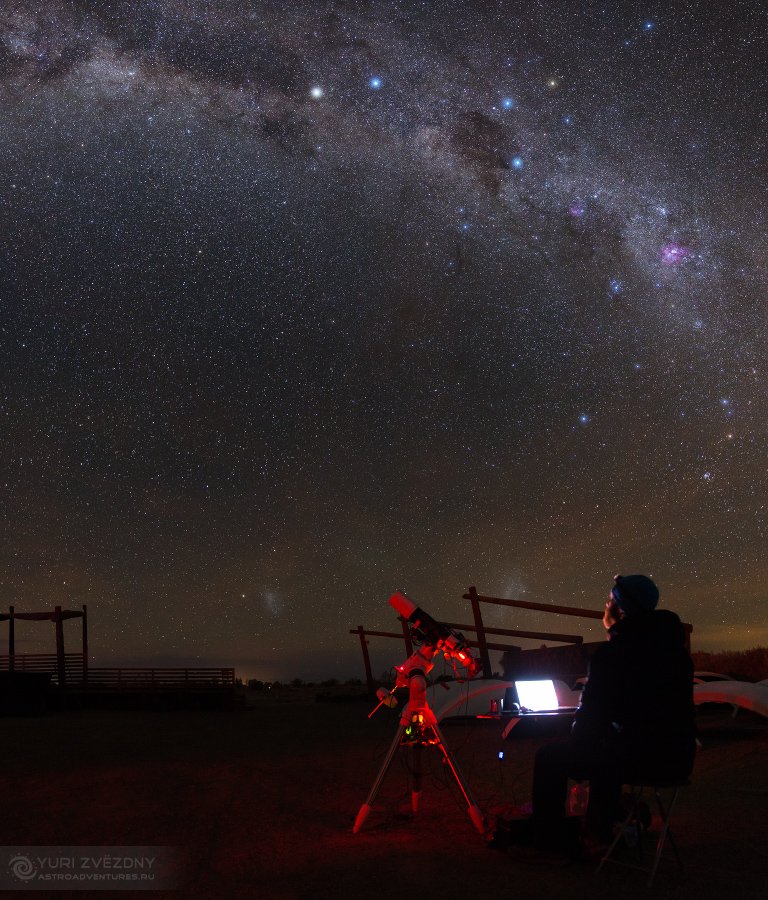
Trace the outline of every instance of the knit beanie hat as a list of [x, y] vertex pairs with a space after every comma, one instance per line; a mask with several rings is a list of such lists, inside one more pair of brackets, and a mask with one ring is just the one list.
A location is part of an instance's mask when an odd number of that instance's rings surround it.
[[640, 574], [635, 574], [628, 576], [617, 575], [614, 580], [614, 586], [611, 592], [613, 598], [623, 613], [627, 615], [654, 610], [658, 604], [659, 596], [659, 591], [655, 583], [647, 576]]

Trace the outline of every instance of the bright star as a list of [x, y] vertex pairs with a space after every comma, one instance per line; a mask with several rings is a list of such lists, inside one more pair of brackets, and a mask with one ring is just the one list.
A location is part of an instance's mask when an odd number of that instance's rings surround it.
[[584, 413], [579, 416], [579, 422], [582, 424], [587, 424], [590, 420], [588, 414]]
[[321, 99], [325, 93], [322, 87], [318, 86], [313, 86], [310, 91], [310, 96], [314, 99]]
[[524, 162], [521, 156], [516, 156], [511, 160], [511, 164], [514, 169], [519, 170], [523, 168]]
[[512, 98], [506, 97], [502, 99], [501, 104], [504, 109], [510, 109], [514, 107], [514, 102]]
[[383, 85], [383, 80], [378, 76], [374, 76], [369, 79], [368, 85], [371, 89], [375, 90], [379, 90]]

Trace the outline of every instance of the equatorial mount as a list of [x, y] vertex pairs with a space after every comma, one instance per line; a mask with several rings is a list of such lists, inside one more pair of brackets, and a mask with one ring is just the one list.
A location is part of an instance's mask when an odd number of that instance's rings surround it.
[[384, 691], [379, 693], [380, 702], [370, 715], [383, 704], [390, 705], [391, 694], [399, 687], [407, 687], [409, 692], [408, 703], [401, 716], [398, 730], [367, 798], [357, 814], [352, 833], [357, 833], [365, 822], [386, 774], [396, 753], [401, 747], [410, 750], [412, 758], [413, 783], [411, 797], [412, 810], [415, 815], [419, 811], [422, 788], [421, 754], [424, 747], [435, 746], [439, 749], [465, 800], [470, 818], [478, 831], [484, 834], [485, 826], [482, 814], [445, 742], [436, 718], [427, 701], [427, 674], [434, 666], [433, 658], [441, 651], [447, 659], [464, 665], [471, 679], [480, 670], [479, 663], [470, 655], [463, 635], [438, 622], [416, 606], [405, 594], [399, 592], [390, 597], [389, 604], [408, 621], [423, 643], [402, 666], [395, 667], [398, 673], [395, 686], [390, 694]]

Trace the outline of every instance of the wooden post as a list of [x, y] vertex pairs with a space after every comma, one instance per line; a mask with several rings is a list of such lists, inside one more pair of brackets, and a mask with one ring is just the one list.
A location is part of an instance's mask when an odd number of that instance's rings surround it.
[[9, 611], [9, 630], [8, 645], [9, 667], [9, 671], [14, 671], [15, 667], [15, 633], [14, 629], [15, 623], [14, 613], [15, 611], [14, 606], [10, 606]]
[[406, 658], [410, 658], [413, 653], [413, 645], [410, 636], [410, 632], [407, 621], [404, 617], [400, 616], [399, 617], [402, 627], [406, 651]]
[[82, 675], [83, 685], [87, 687], [88, 681], [88, 640], [87, 617], [87, 605], [83, 603], [82, 628]]
[[59, 689], [65, 688], [66, 684], [65, 658], [64, 647], [62, 610], [61, 606], [55, 606], [54, 617], [56, 641], [57, 663], [57, 671], [58, 675]]
[[475, 586], [469, 586], [469, 598], [471, 602], [478, 643], [480, 657], [484, 678], [492, 678], [492, 673], [485, 633], [483, 625], [480, 604]]
[[373, 678], [367, 644], [369, 644], [365, 637], [365, 632], [363, 626], [359, 624], [357, 631], [359, 635], [363, 655], [366, 677], [367, 687], [369, 694], [373, 694], [375, 689], [374, 686]]

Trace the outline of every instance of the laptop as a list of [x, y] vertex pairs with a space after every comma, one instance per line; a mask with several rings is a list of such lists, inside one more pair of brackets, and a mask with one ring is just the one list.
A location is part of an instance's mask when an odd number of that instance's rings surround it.
[[503, 731], [502, 738], [506, 738], [511, 730], [524, 718], [530, 716], [559, 716], [572, 717], [578, 707], [572, 706], [561, 706], [558, 700], [556, 687], [553, 679], [539, 679], [535, 680], [516, 680], [513, 688], [508, 688], [505, 694], [503, 708], [505, 713], [513, 717]]

